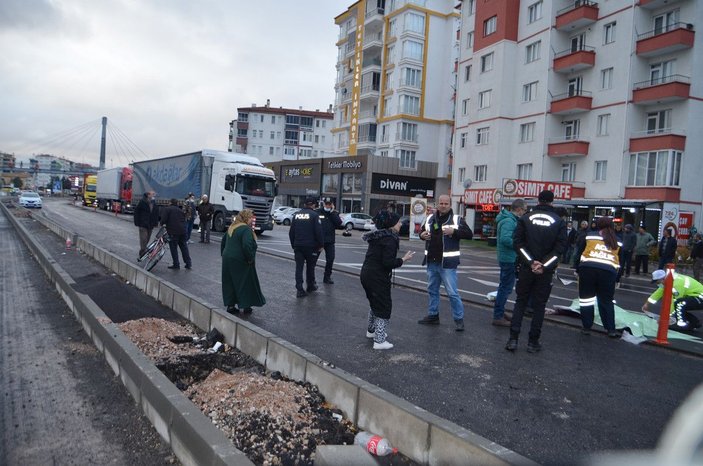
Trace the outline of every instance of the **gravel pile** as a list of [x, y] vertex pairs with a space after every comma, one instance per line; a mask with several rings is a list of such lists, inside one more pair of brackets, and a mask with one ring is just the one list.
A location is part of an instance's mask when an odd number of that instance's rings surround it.
[[[250, 460], [260, 465], [312, 465], [317, 444], [352, 444], [355, 432], [353, 425], [342, 418], [341, 411], [329, 407], [316, 387], [307, 383], [292, 381], [275, 372], [267, 375], [259, 364], [248, 356], [225, 344], [218, 353], [210, 354], [206, 350], [212, 345], [192, 325], [152, 318], [146, 318], [119, 324], [122, 330], [164, 373], [177, 386], [217, 425]], [[409, 464], [406, 460], [395, 464]]]

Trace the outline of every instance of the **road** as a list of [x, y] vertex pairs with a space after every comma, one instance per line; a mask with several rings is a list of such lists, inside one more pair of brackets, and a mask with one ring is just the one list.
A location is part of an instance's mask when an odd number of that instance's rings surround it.
[[[490, 326], [490, 308], [480, 304], [486, 292], [496, 289], [497, 271], [493, 250], [472, 249], [462, 254], [460, 285], [465, 298], [479, 301], [466, 305], [466, 333], [454, 332], [447, 301], [442, 301], [440, 327], [424, 327], [415, 322], [427, 312], [423, 270], [418, 263], [402, 267], [395, 276], [399, 286], [393, 290], [394, 308], [388, 339], [397, 346], [389, 352], [374, 352], [364, 335], [368, 306], [357, 275], [366, 248], [357, 231], [350, 239], [339, 236], [337, 270], [334, 275], [335, 285], [321, 285], [320, 291], [304, 299], [295, 299], [292, 255], [287, 239], [287, 228], [278, 227], [259, 238], [258, 270], [267, 304], [249, 316], [249, 321], [390, 392], [543, 464], [571, 464], [597, 451], [653, 448], [672, 413], [690, 391], [703, 381], [703, 359], [651, 346], [636, 346], [598, 334], [582, 337], [576, 327], [547, 321], [543, 333], [543, 353], [527, 354], [522, 346], [514, 355], [503, 350], [508, 329]], [[136, 228], [127, 220], [72, 206], [64, 201], [47, 201], [43, 214], [122, 257], [134, 260], [138, 241]], [[192, 244], [193, 270], [168, 271], [168, 255], [153, 272], [209, 302], [221, 304], [219, 243], [203, 244]], [[633, 280], [615, 295], [623, 307], [639, 307], [650, 289], [645, 280]], [[552, 302], [569, 304], [577, 294], [574, 286], [555, 285]], [[401, 249], [422, 250], [419, 243], [402, 242]]]
[[74, 464], [120, 464], [143, 465], [173, 464], [178, 463], [169, 446], [165, 444], [111, 370], [45, 276], [5, 217], [0, 213], [0, 315], [0, 385], [3, 395], [0, 411], [0, 465]]

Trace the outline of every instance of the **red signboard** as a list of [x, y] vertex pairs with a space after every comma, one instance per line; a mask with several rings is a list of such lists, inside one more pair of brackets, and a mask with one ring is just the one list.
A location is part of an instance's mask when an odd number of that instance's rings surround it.
[[679, 246], [686, 246], [690, 237], [690, 230], [693, 225], [693, 218], [694, 214], [691, 212], [679, 212], [678, 231], [677, 242]]
[[469, 205], [494, 204], [498, 204], [500, 201], [500, 192], [495, 189], [466, 189], [464, 195], [464, 204]]
[[548, 190], [553, 191], [555, 199], [568, 200], [572, 199], [572, 184], [542, 181], [511, 179], [505, 179], [503, 183], [502, 195], [505, 196], [527, 198], [534, 198], [538, 197], [539, 193], [544, 190]]

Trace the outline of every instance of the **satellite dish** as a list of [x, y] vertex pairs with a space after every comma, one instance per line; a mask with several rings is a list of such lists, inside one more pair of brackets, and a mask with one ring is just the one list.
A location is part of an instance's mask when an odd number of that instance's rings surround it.
[[463, 181], [463, 185], [464, 189], [468, 189], [470, 188], [472, 184], [472, 180], [470, 179], [466, 179]]

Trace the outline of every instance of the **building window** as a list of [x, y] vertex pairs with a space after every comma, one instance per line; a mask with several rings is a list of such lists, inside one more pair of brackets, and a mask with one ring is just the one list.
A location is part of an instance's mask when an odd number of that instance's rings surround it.
[[534, 141], [535, 122], [529, 122], [531, 123], [520, 124], [520, 142], [523, 143], [530, 142]]
[[466, 8], [468, 12], [468, 16], [471, 16], [475, 14], [475, 9], [476, 7], [475, 0], [466, 0], [464, 4], [463, 8]]
[[490, 90], [485, 90], [487, 91], [480, 92], [479, 95], [479, 108], [482, 109], [486, 108], [490, 106], [491, 96], [492, 91]]
[[561, 170], [562, 174], [561, 179], [562, 182], [571, 182], [575, 181], [576, 177], [576, 165], [575, 161], [570, 163], [562, 163]]
[[422, 74], [421, 70], [413, 68], [404, 68], [402, 73], [403, 79], [403, 85], [412, 87], [417, 88], [421, 88], [421, 80]]
[[263, 132], [264, 134], [263, 130], [258, 130], [259, 136], [259, 138], [263, 138], [264, 137]]
[[616, 26], [616, 22], [612, 22], [605, 25], [604, 26], [604, 44], [609, 44], [615, 41]]
[[522, 100], [524, 102], [528, 102], [532, 101], [536, 99], [537, 90], [537, 86], [538, 82], [534, 82], [523, 85]]
[[472, 32], [468, 32], [467, 35], [466, 48], [470, 50], [473, 46], [473, 41], [474, 35], [473, 30]]
[[485, 182], [487, 179], [487, 165], [477, 165], [475, 166], [474, 167], [474, 181], [479, 182]]
[[263, 123], [264, 123], [264, 116], [262, 113], [260, 116], [260, 122]]
[[532, 178], [532, 163], [527, 163], [523, 164], [518, 164], [517, 167], [517, 177], [518, 179], [529, 180]]
[[571, 120], [562, 122], [564, 126], [564, 140], [578, 140], [580, 131], [580, 120]]
[[390, 116], [392, 112], [391, 109], [391, 98], [389, 97], [384, 99], [383, 104], [383, 116]]
[[269, 148], [269, 155], [272, 155], [270, 156], [274, 155], [274, 147], [272, 146], [270, 147]]
[[271, 140], [275, 139], [275, 131], [270, 131], [270, 138]]
[[423, 57], [423, 44], [419, 42], [407, 40], [403, 42], [403, 58], [406, 58], [419, 61], [422, 61]]
[[279, 141], [281, 138], [282, 133], [279, 131], [277, 131], [276, 133], [276, 137]]
[[677, 27], [677, 23], [679, 22], [679, 11], [680, 10], [676, 9], [654, 17], [653, 20], [654, 30], [654, 34], [657, 35], [672, 30]]
[[239, 113], [238, 116], [238, 121], [241, 122], [248, 122], [248, 113]]
[[468, 114], [469, 106], [470, 99], [463, 99], [462, 102], [462, 115], [466, 115]]
[[244, 138], [248, 137], [247, 136], [247, 130], [245, 129], [238, 129], [237, 132], [237, 137]]
[[595, 170], [594, 177], [594, 181], [598, 182], [602, 182], [606, 181], [607, 173], [607, 161], [596, 161], [594, 165]]
[[671, 77], [674, 73], [675, 60], [667, 60], [667, 61], [656, 63], [650, 65], [650, 84], [653, 85], [662, 84], [668, 82]]
[[424, 34], [425, 26], [425, 16], [420, 14], [412, 13], [407, 13], [405, 16], [405, 30], [413, 32], [420, 34]]
[[670, 131], [670, 118], [671, 112], [672, 111], [669, 109], [654, 112], [647, 113], [647, 134], [651, 134], [662, 133]]
[[489, 35], [495, 33], [497, 28], [497, 16], [494, 16], [484, 21], [483, 27], [484, 33], [484, 37]]
[[598, 116], [597, 125], [597, 136], [607, 136], [609, 133], [609, 126], [610, 114], [603, 114]]
[[385, 76], [384, 86], [384, 90], [387, 90], [392, 89], [392, 80], [393, 72], [391, 71], [386, 71]]
[[460, 136], [460, 148], [465, 148], [467, 143], [468, 135], [468, 133], [466, 132], [462, 132]]
[[464, 74], [464, 78], [465, 82], [466, 82], [470, 81], [471, 75], [471, 71], [472, 65], [466, 65], [465, 67]]
[[526, 57], [525, 62], [530, 63], [540, 58], [541, 45], [541, 41], [537, 41], [526, 46]]
[[388, 157], [388, 150], [381, 150], [380, 153], [380, 157]]
[[399, 135], [401, 141], [412, 142], [417, 142], [418, 138], [418, 124], [402, 122], [398, 124]]
[[412, 115], [419, 115], [420, 98], [415, 96], [402, 95], [400, 101], [401, 99], [400, 113]]
[[528, 7], [528, 24], [536, 21], [542, 18], [542, 10], [543, 2], [544, 1], [540, 0], [533, 4]]
[[388, 64], [389, 63], [393, 63], [395, 60], [395, 46], [390, 44], [387, 48], [386, 55]]
[[481, 62], [481, 72], [485, 72], [489, 71], [493, 69], [493, 61], [494, 53], [492, 52], [482, 56], [480, 60]]
[[601, 89], [603, 90], [612, 89], [613, 77], [613, 67], [601, 70]]
[[631, 154], [630, 158], [629, 177], [628, 185], [641, 186], [678, 186], [679, 182], [682, 152], [678, 151], [674, 151], [664, 150]]
[[396, 152], [396, 157], [400, 159], [399, 164], [400, 168], [414, 169], [416, 167], [416, 163], [415, 158], [416, 152], [414, 151], [402, 149], [398, 149]]
[[489, 127], [485, 127], [481, 128], [477, 128], [477, 135], [476, 144], [479, 145], [484, 145], [488, 144], [489, 140]]
[[459, 176], [458, 178], [460, 182], [463, 182], [465, 179], [466, 173], [466, 169], [465, 167], [461, 167], [460, 169], [459, 167]]

